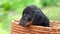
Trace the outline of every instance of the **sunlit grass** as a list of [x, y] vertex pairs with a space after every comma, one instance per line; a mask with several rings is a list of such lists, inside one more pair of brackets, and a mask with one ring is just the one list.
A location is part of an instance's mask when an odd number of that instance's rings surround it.
[[59, 17], [60, 13], [60, 7], [47, 7], [49, 8], [44, 8], [43, 12], [47, 15], [50, 20], [60, 21], [60, 15]]

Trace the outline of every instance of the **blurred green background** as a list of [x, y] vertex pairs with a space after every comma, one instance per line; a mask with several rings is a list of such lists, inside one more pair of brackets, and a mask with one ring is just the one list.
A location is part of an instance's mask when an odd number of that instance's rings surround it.
[[56, 21], [60, 21], [60, 0], [0, 0], [0, 34], [10, 34], [10, 25], [12, 21], [12, 20], [17, 19], [19, 20], [21, 18], [21, 14], [22, 14], [24, 8], [29, 5], [32, 4], [33, 4], [40, 8], [46, 15], [46, 17], [47, 15], [49, 19], [52, 20]]

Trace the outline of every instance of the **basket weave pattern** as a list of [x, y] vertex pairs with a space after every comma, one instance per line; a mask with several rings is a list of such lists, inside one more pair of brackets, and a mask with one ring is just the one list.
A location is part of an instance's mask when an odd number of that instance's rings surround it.
[[38, 26], [34, 26], [32, 25], [28, 27], [22, 27], [22, 26], [15, 23], [16, 21], [18, 24], [19, 21], [14, 20], [14, 22], [12, 22], [11, 29], [11, 34], [60, 34], [60, 22], [56, 21], [52, 21], [50, 25], [52, 27], [48, 27]]

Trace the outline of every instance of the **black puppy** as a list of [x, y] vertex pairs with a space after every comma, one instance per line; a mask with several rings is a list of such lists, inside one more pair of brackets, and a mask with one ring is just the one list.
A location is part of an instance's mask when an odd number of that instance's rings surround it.
[[[22, 17], [19, 24], [23, 26], [28, 26], [29, 24], [32, 24], [32, 25], [45, 26], [45, 27], [49, 27], [50, 24], [49, 20], [46, 15], [40, 9], [33, 5], [29, 5], [28, 7], [25, 8], [22, 15]], [[32, 21], [31, 23], [30, 21]], [[30, 23], [29, 22], [30, 22]], [[27, 24], [28, 23], [28, 24]]]

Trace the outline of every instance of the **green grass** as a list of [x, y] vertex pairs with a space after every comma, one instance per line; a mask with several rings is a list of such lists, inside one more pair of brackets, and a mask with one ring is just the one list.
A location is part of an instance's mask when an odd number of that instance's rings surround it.
[[55, 7], [51, 6], [53, 7], [47, 7], [43, 9], [44, 13], [47, 15], [50, 20], [60, 21], [60, 7]]

